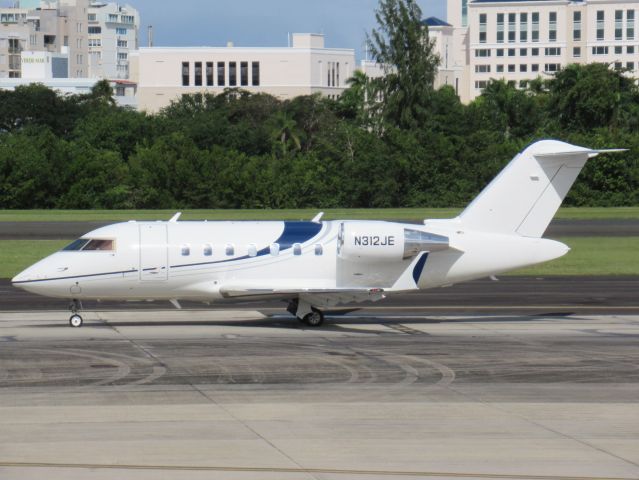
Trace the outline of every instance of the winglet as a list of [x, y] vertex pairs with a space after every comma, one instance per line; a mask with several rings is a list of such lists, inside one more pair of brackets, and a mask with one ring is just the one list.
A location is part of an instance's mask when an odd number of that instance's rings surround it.
[[312, 223], [321, 223], [321, 218], [323, 217], [324, 213], [325, 212], [320, 212], [312, 219]]
[[419, 289], [418, 285], [419, 279], [423, 271], [425, 265], [428, 258], [429, 252], [421, 252], [411, 263], [395, 282], [391, 289], [387, 289], [387, 291], [406, 291]]
[[180, 310], [182, 309], [181, 305], [177, 299], [170, 299], [170, 303], [177, 309]]
[[178, 221], [178, 220], [182, 214], [182, 212], [177, 212], [169, 221], [169, 223], [177, 223]]

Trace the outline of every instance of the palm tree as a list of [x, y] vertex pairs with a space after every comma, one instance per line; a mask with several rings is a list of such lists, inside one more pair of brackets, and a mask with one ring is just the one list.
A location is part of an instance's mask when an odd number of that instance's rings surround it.
[[278, 141], [284, 155], [288, 152], [290, 144], [293, 144], [296, 150], [301, 150], [301, 141], [297, 131], [297, 122], [284, 111], [278, 111], [273, 118], [273, 132], [272, 137]]

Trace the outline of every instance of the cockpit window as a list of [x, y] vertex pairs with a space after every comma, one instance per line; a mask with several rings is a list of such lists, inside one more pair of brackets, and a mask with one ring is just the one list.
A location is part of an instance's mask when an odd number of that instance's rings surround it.
[[66, 246], [62, 251], [115, 251], [115, 241], [111, 239], [79, 239]]
[[85, 239], [78, 239], [73, 242], [64, 248], [63, 251], [79, 251], [91, 240]]
[[114, 240], [102, 239], [91, 239], [82, 249], [82, 251], [115, 251], [115, 244]]

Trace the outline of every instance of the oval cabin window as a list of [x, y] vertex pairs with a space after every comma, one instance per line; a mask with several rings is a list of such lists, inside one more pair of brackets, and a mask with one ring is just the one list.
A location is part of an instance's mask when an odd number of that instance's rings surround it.
[[213, 252], [213, 249], [211, 245], [209, 244], [205, 244], [203, 248], [203, 252], [204, 256], [208, 257], [212, 256]]
[[294, 255], [298, 256], [302, 254], [302, 249], [301, 244], [297, 243], [293, 245], [293, 251]]
[[251, 257], [256, 257], [257, 255], [257, 248], [255, 244], [250, 244], [248, 248], [248, 256]]
[[276, 256], [279, 255], [280, 249], [280, 245], [277, 243], [273, 243], [270, 247], [270, 253], [272, 256]]
[[316, 244], [314, 250], [316, 256], [320, 256], [323, 255], [323, 246], [320, 244]]
[[226, 253], [227, 256], [233, 256], [234, 254], [234, 250], [235, 250], [233, 245], [229, 244], [227, 244], [225, 253]]
[[187, 245], [182, 245], [181, 248], [181, 255], [184, 256], [189, 256], [190, 254], [190, 247], [187, 243]]

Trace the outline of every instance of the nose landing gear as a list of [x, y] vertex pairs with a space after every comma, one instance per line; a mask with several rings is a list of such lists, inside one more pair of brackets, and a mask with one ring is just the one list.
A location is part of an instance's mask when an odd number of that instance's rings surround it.
[[78, 313], [82, 308], [82, 302], [76, 299], [73, 299], [69, 306], [69, 308], [72, 314], [69, 319], [69, 325], [74, 328], [78, 328], [82, 327], [83, 323], [83, 318]]

